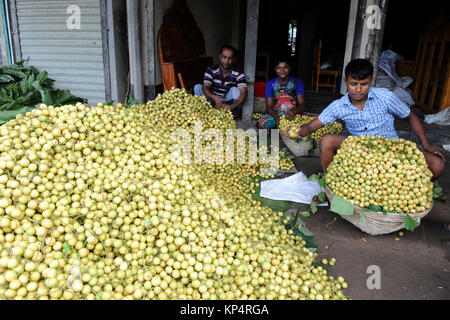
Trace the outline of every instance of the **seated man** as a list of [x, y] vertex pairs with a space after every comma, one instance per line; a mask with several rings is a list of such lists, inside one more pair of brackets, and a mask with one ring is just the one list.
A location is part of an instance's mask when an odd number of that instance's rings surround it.
[[[356, 59], [349, 62], [345, 69], [345, 82], [348, 93], [341, 98], [331, 103], [317, 118], [306, 124], [299, 127], [296, 134], [303, 137], [336, 120], [343, 120], [351, 135], [356, 136], [364, 135], [381, 136], [387, 138], [398, 138], [394, 125], [394, 116], [401, 118], [409, 118], [412, 131], [418, 136], [423, 146], [423, 153], [428, 166], [433, 174], [433, 180], [437, 179], [445, 167], [445, 158], [442, 153], [428, 143], [421, 121], [395, 94], [384, 88], [371, 88], [371, 84], [373, 72], [373, 67], [369, 60], [361, 59]], [[339, 135], [330, 134], [324, 136], [320, 142], [320, 158], [322, 167], [325, 171], [332, 161], [335, 154], [346, 137]]]
[[247, 86], [245, 74], [234, 67], [235, 58], [236, 52], [235, 48], [229, 45], [226, 45], [221, 48], [219, 56], [219, 64], [208, 67], [204, 75], [203, 87], [200, 83], [194, 86], [194, 91], [195, 95], [201, 96], [205, 95], [208, 101], [216, 108], [228, 108], [232, 113], [235, 119], [239, 117], [242, 109], [242, 104], [247, 95]]
[[292, 120], [296, 114], [299, 114], [305, 111], [304, 87], [300, 79], [290, 76], [291, 67], [287, 59], [279, 59], [275, 61], [275, 67], [274, 69], [277, 77], [268, 81], [266, 85], [266, 101], [268, 114], [258, 119], [258, 128], [277, 128], [281, 116], [285, 115], [288, 120]]

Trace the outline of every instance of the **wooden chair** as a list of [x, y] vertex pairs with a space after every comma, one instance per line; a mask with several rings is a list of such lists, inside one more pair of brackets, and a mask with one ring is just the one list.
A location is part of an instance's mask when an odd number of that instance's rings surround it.
[[[320, 69], [321, 63], [321, 59], [322, 39], [319, 39], [316, 43], [314, 47], [313, 66], [311, 85], [311, 89], [312, 89], [318, 92], [319, 87], [329, 87], [333, 88], [333, 94], [337, 93], [336, 92], [337, 82], [339, 71], [337, 70], [324, 70]], [[321, 76], [326, 76], [325, 80], [321, 79]], [[329, 81], [334, 78], [333, 82]]]
[[196, 83], [203, 83], [203, 78], [206, 68], [213, 64], [213, 58], [206, 55], [205, 44], [203, 36], [192, 14], [186, 4], [186, 0], [174, 0], [170, 8], [165, 15], [157, 36], [158, 46], [158, 51], [161, 68], [161, 73], [164, 90], [169, 90], [173, 87], [191, 90]]

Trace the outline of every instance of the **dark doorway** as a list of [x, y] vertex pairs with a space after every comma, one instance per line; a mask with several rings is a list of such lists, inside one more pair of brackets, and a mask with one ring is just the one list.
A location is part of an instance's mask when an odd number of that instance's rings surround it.
[[420, 33], [426, 24], [428, 24], [439, 15], [440, 10], [446, 15], [448, 20], [450, 17], [450, 4], [448, 0], [434, 0], [428, 5], [411, 5], [411, 2], [406, 0], [396, 0], [394, 1], [389, 1], [386, 19], [386, 23], [383, 40], [383, 50], [391, 50], [403, 56], [405, 60], [415, 60], [416, 56]]
[[331, 0], [302, 1], [294, 0], [277, 1], [269, 0], [261, 0], [260, 5], [258, 40], [258, 52], [256, 81], [263, 81], [275, 77], [273, 69], [273, 61], [279, 57], [289, 57], [292, 62], [292, 75], [302, 80], [306, 90], [310, 88], [312, 70], [314, 46], [317, 40], [321, 38], [323, 45], [321, 53], [321, 62], [328, 62], [333, 68], [342, 69], [345, 50], [350, 0], [339, 1]]

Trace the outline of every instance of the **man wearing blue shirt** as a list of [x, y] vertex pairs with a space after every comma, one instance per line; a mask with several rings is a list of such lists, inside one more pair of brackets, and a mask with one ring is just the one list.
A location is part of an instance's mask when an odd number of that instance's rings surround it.
[[[341, 98], [331, 103], [317, 118], [306, 124], [298, 127], [298, 136], [306, 136], [326, 125], [337, 120], [343, 120], [350, 134], [354, 136], [367, 135], [376, 136], [380, 135], [386, 138], [398, 138], [394, 125], [394, 116], [404, 119], [409, 118], [412, 131], [418, 136], [423, 146], [423, 153], [435, 181], [445, 168], [445, 158], [442, 153], [428, 143], [421, 121], [398, 97], [387, 89], [370, 87], [373, 74], [373, 67], [369, 60], [362, 59], [354, 59], [345, 68], [345, 82], [348, 93]], [[324, 171], [332, 161], [335, 154], [346, 137], [339, 135], [328, 134], [322, 138], [320, 144], [320, 155], [322, 167]]]
[[277, 77], [268, 81], [266, 85], [265, 95], [268, 114], [265, 115], [258, 120], [258, 127], [266, 129], [277, 127], [281, 116], [285, 115], [288, 120], [292, 120], [295, 116], [297, 114], [304, 112], [305, 108], [304, 87], [302, 81], [290, 75], [291, 68], [288, 59], [276, 59], [274, 69]]

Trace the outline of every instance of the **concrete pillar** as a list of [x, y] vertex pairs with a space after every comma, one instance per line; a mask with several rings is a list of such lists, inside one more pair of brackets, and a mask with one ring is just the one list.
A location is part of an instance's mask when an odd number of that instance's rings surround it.
[[[374, 67], [373, 85], [375, 83], [378, 71], [378, 64], [380, 56], [386, 18], [388, 0], [352, 0], [350, 8], [346, 48], [344, 63], [344, 68], [351, 59], [362, 58], [370, 60]], [[346, 89], [344, 84], [341, 88], [341, 94], [345, 94]], [[345, 75], [343, 74], [342, 81]]]
[[109, 75], [110, 97], [109, 99], [114, 100], [116, 103], [121, 102], [121, 103], [125, 102], [125, 96], [128, 85], [128, 79], [127, 75], [129, 71], [129, 64], [127, 40], [126, 11], [126, 3], [121, 1], [105, 1], [107, 33], [106, 35], [107, 40], [103, 42], [107, 44], [107, 52], [109, 64], [109, 68], [105, 69], [105, 73]]
[[147, 51], [148, 73], [148, 84], [149, 86], [146, 99], [153, 100], [156, 96], [156, 56], [157, 52], [155, 44], [156, 43], [155, 20], [155, 11], [154, 0], [146, 0], [146, 10], [147, 32]]
[[133, 89], [132, 93], [135, 99], [139, 101], [139, 103], [144, 103], [144, 81], [142, 73], [143, 68], [142, 61], [140, 35], [139, 1], [134, 0], [126, 0], [127, 14], [128, 36], [129, 51], [130, 71], [130, 77]]
[[252, 118], [254, 99], [254, 86], [256, 70], [257, 47], [258, 29], [259, 6], [260, 0], [247, 0], [247, 22], [246, 29], [245, 52], [245, 65], [244, 67], [248, 85], [248, 95], [243, 105], [242, 116], [243, 125], [247, 125], [250, 126]]

